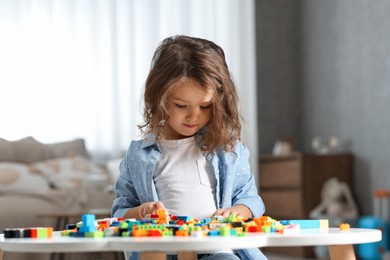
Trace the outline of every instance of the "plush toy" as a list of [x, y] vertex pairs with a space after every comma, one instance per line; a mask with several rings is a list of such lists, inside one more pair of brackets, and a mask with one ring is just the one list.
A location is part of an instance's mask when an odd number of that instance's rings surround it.
[[350, 190], [347, 184], [340, 181], [335, 177], [326, 181], [323, 186], [321, 196], [322, 194], [322, 199], [321, 203], [310, 212], [310, 217], [313, 218], [331, 217], [338, 218], [355, 218], [358, 216], [358, 212], [356, 204], [353, 198]]

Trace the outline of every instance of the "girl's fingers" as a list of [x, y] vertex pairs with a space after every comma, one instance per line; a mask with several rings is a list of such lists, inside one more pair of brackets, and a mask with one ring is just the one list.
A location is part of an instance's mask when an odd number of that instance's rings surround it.
[[212, 215], [219, 216], [217, 215], [222, 215], [225, 210], [226, 209], [220, 209], [222, 208], [218, 209], [214, 212], [214, 214]]
[[153, 206], [154, 211], [160, 209], [165, 209], [165, 208], [164, 204], [160, 201], [158, 201], [154, 203], [154, 208]]
[[158, 202], [148, 202], [144, 203], [139, 206], [139, 214], [142, 220], [143, 219], [144, 219], [147, 214], [151, 214], [156, 213], [157, 210], [160, 209], [165, 209], [165, 208], [164, 204], [160, 201], [156, 201]]
[[213, 215], [216, 216], [223, 216], [225, 218], [229, 217], [231, 214], [235, 214], [233, 215], [237, 216], [239, 215], [237, 211], [232, 210], [229, 208], [227, 209], [217, 209]]

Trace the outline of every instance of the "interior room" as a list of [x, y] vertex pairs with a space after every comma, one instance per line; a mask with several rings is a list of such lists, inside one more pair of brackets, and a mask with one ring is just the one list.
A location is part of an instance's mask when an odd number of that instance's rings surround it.
[[[329, 219], [329, 226], [337, 227], [346, 221], [353, 227], [364, 227], [362, 220], [369, 218], [381, 219], [388, 226], [388, 191], [390, 187], [390, 148], [390, 118], [387, 114], [390, 96], [390, 17], [390, 2], [383, 0], [294, 0], [230, 0], [226, 1], [192, 0], [130, 0], [106, 1], [0, 0], [0, 120], [0, 234], [4, 229], [32, 226], [51, 226], [61, 229], [66, 223], [79, 221], [82, 212], [90, 212], [102, 217], [109, 217], [115, 195], [113, 185], [119, 175], [119, 164], [131, 141], [141, 137], [138, 125], [142, 123], [142, 94], [154, 50], [165, 37], [182, 34], [209, 39], [217, 43], [224, 49], [228, 65], [240, 96], [243, 117], [242, 140], [250, 152], [250, 164], [259, 193], [266, 205], [265, 215], [277, 219]], [[293, 259], [329, 259], [329, 253], [324, 246], [310, 247], [264, 247], [264, 253], [270, 260]], [[65, 259], [122, 259], [123, 255], [110, 252], [67, 253]], [[44, 253], [6, 253], [4, 260], [52, 259], [60, 255]], [[324, 205], [342, 191], [345, 197], [333, 204]], [[385, 258], [390, 250], [389, 242], [381, 253]]]
[[[256, 1], [257, 77], [258, 95], [259, 155], [271, 154], [278, 139], [292, 141], [295, 151], [314, 153], [313, 142], [316, 138], [324, 140], [333, 136], [337, 138], [339, 145], [335, 152], [353, 156], [351, 189], [359, 211], [359, 217], [370, 215], [383, 216], [379, 207], [374, 210], [375, 192], [379, 189], [389, 189], [388, 158], [389, 150], [387, 146], [389, 135], [386, 130], [389, 126], [389, 119], [383, 115], [387, 105], [386, 101], [390, 94], [388, 70], [390, 63], [388, 55], [390, 21], [386, 14], [390, 7], [387, 1], [309, 1]], [[384, 218], [388, 221], [387, 205], [384, 209]], [[319, 174], [313, 170], [312, 174]]]

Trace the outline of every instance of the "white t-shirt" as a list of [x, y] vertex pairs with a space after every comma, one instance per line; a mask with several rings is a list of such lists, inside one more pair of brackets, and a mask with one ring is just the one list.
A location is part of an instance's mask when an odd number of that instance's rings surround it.
[[169, 213], [178, 216], [189, 216], [201, 220], [212, 216], [216, 209], [216, 179], [212, 167], [202, 153], [194, 137], [184, 138], [186, 139], [172, 140], [164, 140], [159, 143], [162, 150], [162, 153], [154, 171], [154, 180], [159, 200], [163, 202]]
[[[194, 137], [184, 138], [186, 139], [172, 140], [165, 140], [160, 142], [162, 153], [154, 171], [154, 180], [159, 200], [163, 202], [169, 213], [178, 216], [187, 216], [196, 218], [200, 221], [206, 218], [211, 217], [216, 210], [216, 178], [214, 174], [212, 166], [202, 153]], [[197, 253], [232, 253], [232, 250], [220, 250], [218, 251], [203, 251]]]

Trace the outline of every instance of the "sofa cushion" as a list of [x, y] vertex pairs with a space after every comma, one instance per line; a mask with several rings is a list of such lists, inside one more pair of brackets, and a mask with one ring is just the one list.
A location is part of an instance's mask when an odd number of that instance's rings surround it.
[[29, 166], [25, 164], [21, 163], [11, 162], [0, 162], [0, 193], [12, 193], [35, 194], [41, 194], [47, 192], [50, 188], [48, 183], [46, 179], [42, 175], [31, 170]]
[[68, 141], [49, 144], [46, 145], [47, 149], [48, 149], [50, 158], [59, 158], [77, 156], [81, 156], [87, 158], [88, 158], [88, 154], [86, 148], [84, 139], [78, 138], [73, 140]]
[[69, 194], [70, 197], [81, 205], [86, 205], [87, 201], [87, 191], [86, 189], [89, 185], [90, 180], [91, 182], [90, 176], [99, 176], [107, 178], [107, 174], [104, 169], [99, 167], [88, 159], [80, 156], [74, 156], [72, 157], [56, 158], [31, 164], [31, 168], [40, 173], [48, 180], [51, 186], [55, 189], [61, 190]]
[[41, 143], [32, 137], [31, 136], [15, 141], [12, 142], [15, 150], [16, 157], [16, 161], [23, 163], [31, 163], [45, 160], [49, 158], [49, 152], [45, 144]]
[[106, 174], [104, 170], [96, 165], [88, 159], [78, 156], [74, 156], [72, 157], [68, 157], [51, 159], [31, 164], [31, 168], [35, 171], [40, 173], [46, 177], [54, 187], [59, 188], [71, 188], [82, 189], [85, 181], [89, 175], [93, 174], [102, 175]]
[[45, 145], [39, 142], [32, 137], [27, 137], [22, 139], [14, 141], [9, 141], [0, 138], [0, 161], [16, 162], [25, 163], [30, 163], [44, 160], [48, 158], [49, 153]]
[[4, 139], [0, 138], [0, 162], [3, 161], [14, 161], [18, 160], [16, 158], [15, 150], [12, 142], [8, 141]]
[[84, 140], [80, 138], [68, 141], [46, 144], [40, 142], [33, 138], [34, 137], [29, 136], [19, 140], [14, 141], [10, 141], [0, 138], [0, 161], [27, 163], [27, 164], [42, 161], [49, 159], [58, 158], [77, 156], [81, 156], [85, 158], [89, 158], [86, 148]]

